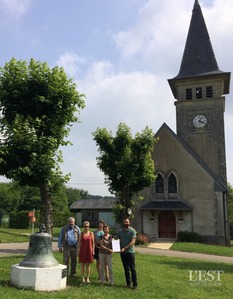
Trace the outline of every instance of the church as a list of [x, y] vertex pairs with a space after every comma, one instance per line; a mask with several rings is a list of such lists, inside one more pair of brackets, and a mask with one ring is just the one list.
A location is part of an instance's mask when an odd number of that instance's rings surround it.
[[174, 97], [174, 103], [176, 110], [176, 134], [164, 122], [155, 135], [160, 140], [155, 145], [153, 156], [156, 178], [155, 182], [149, 187], [141, 191], [139, 195], [145, 199], [137, 204], [133, 224], [138, 231], [148, 235], [151, 240], [166, 239], [177, 239], [178, 232], [193, 232], [199, 235], [201, 242], [228, 246], [230, 244], [227, 201], [227, 188], [225, 142], [224, 121], [225, 99], [224, 95], [229, 94], [230, 72], [224, 72], [219, 69], [199, 2], [195, 0], [189, 29], [179, 72], [177, 76], [167, 81]]

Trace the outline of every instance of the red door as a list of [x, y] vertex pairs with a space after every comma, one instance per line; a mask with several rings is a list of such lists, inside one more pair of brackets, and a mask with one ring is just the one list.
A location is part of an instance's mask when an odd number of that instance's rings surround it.
[[161, 211], [159, 214], [159, 238], [176, 238], [176, 221], [174, 213], [171, 211]]

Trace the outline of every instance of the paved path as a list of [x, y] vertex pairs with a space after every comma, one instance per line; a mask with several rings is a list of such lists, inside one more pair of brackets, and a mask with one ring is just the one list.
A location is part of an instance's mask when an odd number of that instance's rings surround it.
[[[183, 258], [202, 260], [216, 262], [233, 263], [233, 257], [229, 257], [221, 256], [211, 255], [196, 253], [192, 253], [177, 251], [158, 249], [153, 248], [137, 247], [136, 245], [136, 251], [142, 254], [148, 254], [162, 256], [176, 257]], [[0, 243], [0, 257], [9, 256], [17, 254], [26, 254], [28, 249], [28, 242], [24, 243]], [[57, 242], [52, 242], [52, 246], [54, 251], [58, 250], [57, 246]]]

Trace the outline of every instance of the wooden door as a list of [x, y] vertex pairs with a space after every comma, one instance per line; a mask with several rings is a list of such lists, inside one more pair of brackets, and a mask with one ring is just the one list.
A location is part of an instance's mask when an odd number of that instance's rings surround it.
[[176, 221], [174, 213], [171, 211], [161, 211], [159, 214], [159, 238], [176, 238]]

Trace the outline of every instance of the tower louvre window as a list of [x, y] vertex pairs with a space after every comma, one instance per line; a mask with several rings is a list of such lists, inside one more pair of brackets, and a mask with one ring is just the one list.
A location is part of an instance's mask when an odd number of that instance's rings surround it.
[[196, 90], [196, 99], [198, 99], [202, 98], [202, 88], [201, 87], [197, 87]]
[[208, 98], [212, 98], [213, 96], [213, 90], [212, 86], [207, 86], [206, 89], [206, 97]]
[[189, 88], [187, 89], [186, 90], [186, 100], [191, 100], [192, 98], [192, 90], [193, 89]]

